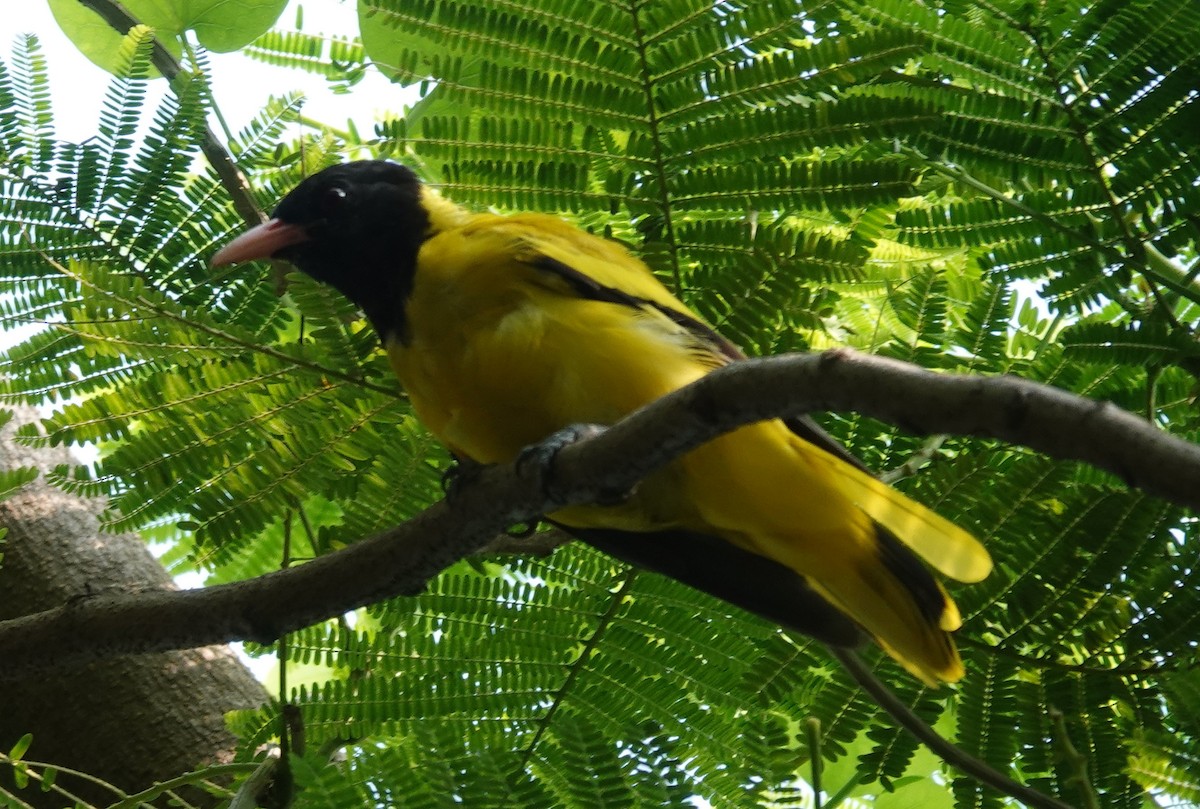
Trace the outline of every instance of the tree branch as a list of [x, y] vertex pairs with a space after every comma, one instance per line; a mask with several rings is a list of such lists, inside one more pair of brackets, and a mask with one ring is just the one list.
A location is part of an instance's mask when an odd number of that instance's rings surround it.
[[[944, 433], [987, 436], [1025, 445], [1061, 459], [1085, 461], [1142, 488], [1192, 508], [1200, 508], [1200, 447], [1178, 439], [1114, 406], [1013, 377], [979, 377], [936, 374], [908, 364], [842, 349], [807, 355], [792, 355], [734, 363], [636, 412], [599, 435], [562, 448], [547, 465], [529, 460], [479, 469], [466, 484], [407, 523], [332, 554], [248, 581], [204, 589], [85, 597], [53, 609], [0, 623], [0, 680], [57, 665], [122, 654], [168, 650], [246, 639], [268, 644], [281, 634], [389, 597], [421, 592], [428, 580], [459, 559], [482, 548], [506, 527], [573, 504], [607, 501], [670, 460], [720, 434], [761, 419], [820, 410], [855, 410], [923, 434]], [[955, 767], [1032, 806], [1060, 809], [1066, 805], [1023, 786], [943, 740], [896, 700], [853, 656], [833, 653], [895, 719]]]
[[[206, 126], [201, 149], [233, 203], [235, 210], [247, 225], [252, 227], [261, 223], [265, 218], [251, 194], [248, 182], [236, 165], [231, 155], [210, 127]], [[78, 0], [82, 5], [98, 14], [106, 23], [123, 36], [132, 28], [142, 23], [116, 0]], [[182, 69], [181, 65], [156, 37], [152, 45], [151, 63], [169, 82], [174, 83]]]
[[462, 557], [480, 549], [506, 527], [568, 505], [608, 499], [677, 456], [722, 433], [763, 418], [821, 410], [855, 410], [916, 432], [987, 436], [1027, 446], [1057, 458], [1083, 461], [1115, 474], [1130, 484], [1195, 509], [1200, 509], [1200, 446], [1187, 443], [1116, 407], [1014, 377], [980, 377], [936, 374], [908, 364], [842, 349], [809, 355], [790, 355], [735, 363], [646, 407], [596, 437], [562, 449], [554, 458], [552, 474], [532, 463], [482, 468], [473, 481], [405, 524], [308, 563], [243, 582], [197, 590], [85, 597], [58, 608], [0, 623], [0, 680], [38, 668], [120, 654], [178, 649], [246, 639], [268, 644], [281, 634], [389, 597], [420, 592], [430, 578]]
[[1001, 773], [982, 760], [971, 755], [941, 736], [875, 677], [871, 670], [853, 650], [829, 647], [832, 655], [837, 659], [860, 687], [901, 726], [947, 763], [980, 782], [1037, 809], [1073, 809], [1070, 805], [1037, 791]]

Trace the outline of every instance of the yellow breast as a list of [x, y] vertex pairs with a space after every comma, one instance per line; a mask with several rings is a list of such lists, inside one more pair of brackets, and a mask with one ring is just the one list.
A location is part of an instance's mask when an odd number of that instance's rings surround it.
[[[529, 262], [530, 249], [564, 250], [552, 228], [568, 228], [556, 219], [529, 216], [509, 218], [475, 217], [468, 226], [438, 234], [422, 248], [407, 311], [406, 341], [392, 340], [387, 347], [392, 366], [408, 393], [422, 422], [455, 451], [485, 463], [508, 461], [524, 447], [573, 422], [612, 423], [638, 407], [701, 376], [707, 369], [688, 354], [685, 330], [660, 313], [583, 298]], [[613, 273], [613, 260], [633, 261], [621, 249], [577, 231], [565, 230], [575, 238], [584, 237], [586, 250], [569, 253], [572, 259]]]

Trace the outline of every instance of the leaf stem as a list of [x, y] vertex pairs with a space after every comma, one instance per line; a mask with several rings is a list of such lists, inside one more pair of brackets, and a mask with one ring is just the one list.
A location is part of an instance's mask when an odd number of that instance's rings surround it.
[[1101, 809], [1099, 797], [1089, 778], [1087, 757], [1080, 753], [1071, 741], [1066, 726], [1064, 714], [1056, 708], [1051, 708], [1049, 714], [1055, 730], [1054, 747], [1065, 763], [1069, 774], [1063, 785], [1075, 785], [1080, 791], [1084, 809]]
[[628, 566], [624, 574], [619, 588], [610, 595], [608, 608], [600, 617], [594, 630], [576, 659], [571, 665], [567, 676], [555, 693], [551, 704], [538, 724], [538, 729], [521, 757], [518, 773], [527, 771], [534, 752], [581, 671], [587, 667], [593, 653], [621, 607], [625, 602], [625, 597], [638, 575], [637, 569]]
[[[987, 197], [1019, 212], [1055, 231], [1065, 235], [1104, 255], [1106, 260], [1116, 263], [1127, 264], [1136, 261], [1135, 257], [1124, 254], [1111, 245], [1106, 244], [1063, 224], [1053, 217], [979, 180], [957, 165], [936, 160], [928, 157], [914, 147], [902, 146], [899, 151], [941, 175], [974, 189]], [[1142, 274], [1192, 302], [1200, 304], [1200, 290], [1193, 279], [1189, 284], [1185, 273], [1157, 250], [1151, 251], [1152, 246], [1142, 243], [1146, 260], [1137, 263]]]
[[854, 775], [849, 778], [838, 791], [832, 794], [825, 805], [825, 809], [837, 809], [851, 794], [861, 784], [861, 777]]
[[260, 765], [250, 762], [213, 765], [197, 772], [187, 773], [165, 781], [159, 782], [140, 792], [128, 795], [118, 802], [111, 805], [106, 809], [136, 809], [166, 793], [181, 787], [189, 786], [201, 781], [210, 781], [217, 776], [230, 775], [234, 776], [249, 772], [254, 772]]
[[[210, 110], [218, 122], [226, 142], [233, 142], [234, 135], [212, 93], [210, 85], [206, 81], [205, 88]], [[200, 61], [196, 55], [195, 48], [186, 33], [180, 37], [181, 44], [192, 65], [199, 66]]]
[[349, 131], [333, 127], [310, 117], [297, 112], [295, 115], [296, 122], [306, 127], [330, 134], [339, 139], [348, 143], [352, 143], [355, 139]]
[[941, 736], [882, 683], [853, 650], [830, 647], [830, 652], [843, 666], [851, 677], [892, 719], [949, 764], [982, 783], [1029, 806], [1038, 809], [1073, 809], [1069, 805], [1020, 783], [998, 771], [982, 760], [968, 753]]
[[821, 745], [821, 723], [819, 717], [811, 716], [805, 721], [809, 750], [811, 771], [810, 784], [814, 793], [814, 809], [823, 809], [822, 792], [822, 771], [823, 765]]
[[675, 293], [681, 296], [683, 288], [678, 252], [672, 217], [665, 156], [663, 150], [663, 135], [659, 127], [656, 98], [652, 86], [652, 74], [646, 49], [646, 35], [638, 15], [639, 8], [650, 3], [631, 0], [629, 7], [632, 18], [634, 34], [637, 42], [637, 51], [642, 88], [646, 104], [648, 126], [654, 154], [655, 174], [658, 187], [658, 203], [663, 219], [663, 236], [669, 252]]
[[[329, 378], [335, 378], [372, 391], [393, 397], [402, 396], [398, 389], [385, 387], [337, 369], [324, 366], [259, 343], [237, 337], [221, 329], [202, 323], [170, 310], [142, 297], [127, 302], [149, 309], [160, 316], [235, 346], [258, 353]], [[102, 289], [79, 274], [72, 271], [43, 252], [38, 251], [38, 255], [50, 266], [62, 274], [103, 295], [110, 295], [110, 291]], [[57, 324], [69, 328], [70, 323]]]

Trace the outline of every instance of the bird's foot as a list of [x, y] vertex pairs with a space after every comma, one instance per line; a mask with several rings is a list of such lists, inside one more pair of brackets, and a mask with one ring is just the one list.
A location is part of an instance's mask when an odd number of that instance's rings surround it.
[[595, 424], [572, 424], [560, 429], [544, 438], [537, 443], [527, 446], [520, 451], [515, 462], [517, 471], [522, 474], [531, 472], [539, 478], [543, 489], [549, 489], [552, 476], [552, 468], [557, 455], [568, 446], [602, 434], [606, 428]]
[[441, 486], [448, 500], [452, 499], [465, 489], [469, 488], [478, 477], [484, 466], [470, 458], [464, 456], [452, 455], [452, 462], [443, 472], [441, 478]]
[[[519, 473], [524, 474], [531, 473], [537, 478], [539, 487], [548, 500], [553, 503], [562, 502], [562, 492], [555, 486], [553, 465], [557, 456], [564, 448], [576, 443], [594, 438], [604, 433], [607, 428], [596, 424], [572, 424], [553, 433], [537, 443], [526, 447], [517, 455], [516, 466]], [[629, 498], [630, 491], [622, 491], [601, 492], [594, 502], [599, 505], [615, 505]]]

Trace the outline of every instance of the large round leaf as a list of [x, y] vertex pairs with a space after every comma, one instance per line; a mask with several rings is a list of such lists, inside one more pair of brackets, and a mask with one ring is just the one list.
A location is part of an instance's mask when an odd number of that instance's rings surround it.
[[[287, 0], [243, 0], [235, 4], [220, 0], [124, 0], [123, 5], [138, 21], [153, 28], [161, 42], [174, 54], [180, 54], [179, 39], [185, 31], [192, 30], [200, 44], [210, 50], [220, 52], [233, 51], [245, 46], [270, 28], [286, 6]], [[95, 12], [74, 0], [49, 0], [49, 5], [60, 27], [87, 58], [105, 70], [113, 71], [118, 65], [118, 45], [125, 32], [117, 32]]]

